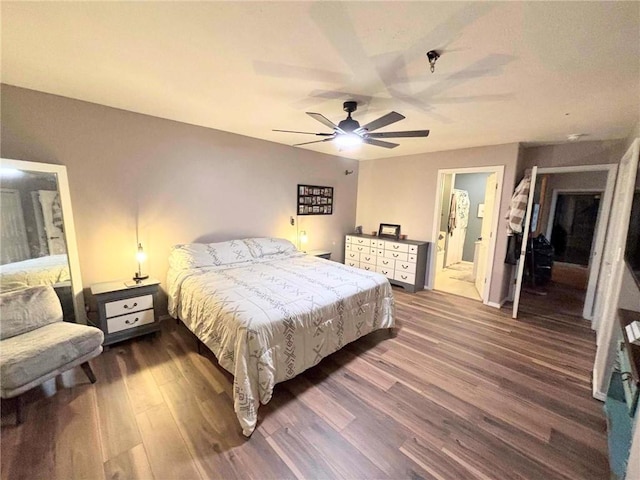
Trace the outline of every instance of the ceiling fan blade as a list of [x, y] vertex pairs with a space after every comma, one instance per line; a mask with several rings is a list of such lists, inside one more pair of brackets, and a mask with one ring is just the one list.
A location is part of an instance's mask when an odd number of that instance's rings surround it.
[[319, 136], [332, 136], [335, 134], [331, 133], [322, 133], [306, 132], [296, 131], [284, 130], [274, 129], [271, 131], [277, 132], [294, 133], [303, 134], [307, 134]]
[[334, 136], [329, 137], [331, 138], [326, 138], [322, 140], [313, 141], [296, 144], [292, 145], [293, 146], [300, 146], [314, 143], [318, 143], [330, 141], [334, 139]]
[[399, 146], [399, 144], [377, 140], [369, 138], [363, 139], [364, 143], [376, 146], [387, 148], [394, 148], [398, 146]]
[[316, 120], [324, 125], [337, 131], [341, 133], [345, 133], [338, 126], [329, 120], [321, 114], [317, 113], [310, 112], [306, 112], [307, 114]]
[[390, 138], [413, 137], [427, 137], [431, 131], [428, 130], [418, 130], [414, 131], [387, 132], [372, 133], [368, 135], [368, 138]]
[[373, 131], [401, 120], [405, 118], [404, 116], [396, 112], [393, 111], [365, 125], [361, 128], [369, 131]]

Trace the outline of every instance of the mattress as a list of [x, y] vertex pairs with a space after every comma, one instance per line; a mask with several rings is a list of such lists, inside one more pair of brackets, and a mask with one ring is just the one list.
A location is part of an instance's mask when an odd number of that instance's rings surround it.
[[249, 436], [255, 428], [259, 403], [266, 404], [271, 399], [275, 384], [292, 378], [350, 342], [375, 330], [394, 326], [394, 302], [391, 287], [385, 276], [299, 253], [291, 253], [262, 258], [239, 264], [182, 269], [170, 269], [168, 274], [169, 312], [174, 318], [179, 318], [216, 356], [221, 366], [234, 375], [234, 408], [244, 435]]

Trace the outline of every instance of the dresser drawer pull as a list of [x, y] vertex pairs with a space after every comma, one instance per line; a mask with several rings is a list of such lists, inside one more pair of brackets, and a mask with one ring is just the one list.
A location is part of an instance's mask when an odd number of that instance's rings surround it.
[[364, 257], [366, 261], [370, 261], [371, 257]]
[[392, 255], [396, 258], [400, 255], [393, 253]]
[[393, 248], [396, 249], [400, 248], [400, 246], [398, 245], [392, 245]]
[[384, 260], [381, 262], [385, 265], [388, 265], [389, 262], [385, 260]]
[[407, 269], [408, 267], [408, 265], [402, 265], [402, 268]]
[[408, 276], [402, 275], [401, 274], [401, 278], [405, 280], [408, 279]]
[[364, 241], [359, 239], [357, 240], [359, 244], [360, 242], [361, 244], [365, 242]]
[[128, 320], [130, 319], [125, 320], [125, 323], [128, 325], [132, 325], [136, 323], [137, 321], [138, 323], [139, 318], [137, 317], [132, 321]]
[[138, 303], [137, 302], [133, 302], [135, 303], [131, 306], [126, 305], [128, 304], [124, 304], [123, 307], [125, 309], [132, 309], [138, 306]]

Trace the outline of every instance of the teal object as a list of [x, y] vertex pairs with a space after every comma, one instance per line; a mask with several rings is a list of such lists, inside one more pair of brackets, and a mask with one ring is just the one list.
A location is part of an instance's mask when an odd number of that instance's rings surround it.
[[609, 458], [610, 467], [612, 474], [612, 479], [622, 480], [625, 476], [631, 445], [634, 419], [629, 416], [629, 411], [625, 401], [625, 398], [621, 376], [619, 372], [614, 372], [612, 376], [607, 396], [604, 407], [607, 423]]

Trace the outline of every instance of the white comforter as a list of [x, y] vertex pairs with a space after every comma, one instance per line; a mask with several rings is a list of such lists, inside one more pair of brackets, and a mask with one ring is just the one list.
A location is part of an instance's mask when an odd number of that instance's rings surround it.
[[220, 364], [234, 376], [234, 408], [245, 436], [249, 436], [256, 427], [258, 405], [270, 401], [276, 383], [292, 378], [350, 342], [372, 331], [394, 326], [394, 303], [390, 285], [385, 276], [306, 255], [294, 254], [272, 259], [220, 267], [195, 268], [186, 270], [170, 270], [168, 276], [169, 314], [180, 318], [216, 356]]
[[52, 285], [70, 280], [68, 259], [66, 254], [46, 256], [2, 265], [0, 265], [0, 281], [3, 290], [19, 286], [23, 288], [29, 286]]

